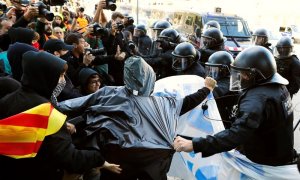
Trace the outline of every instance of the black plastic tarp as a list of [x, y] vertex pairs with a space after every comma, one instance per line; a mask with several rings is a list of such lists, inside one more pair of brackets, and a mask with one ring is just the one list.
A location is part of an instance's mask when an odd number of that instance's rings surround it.
[[[103, 153], [107, 161], [119, 164], [123, 170], [121, 175], [109, 174], [103, 173], [103, 179], [166, 179], [166, 174], [169, 168], [174, 151], [172, 145], [174, 139], [176, 135], [175, 132], [177, 128], [182, 101], [171, 97], [160, 97], [150, 96], [150, 93], [154, 90], [155, 74], [152, 69], [142, 58], [136, 57], [130, 57], [125, 63], [124, 77], [126, 85], [118, 87], [108, 86], [102, 88], [93, 94], [87, 96], [69, 100], [60, 103], [59, 107], [61, 111], [67, 114], [74, 114], [82, 115], [86, 120], [86, 124], [85, 131], [87, 136], [101, 136], [101, 132], [109, 132], [110, 136], [102, 136], [102, 140], [106, 143], [100, 142], [97, 143], [104, 145], [100, 148]], [[102, 141], [100, 137], [98, 141]]]

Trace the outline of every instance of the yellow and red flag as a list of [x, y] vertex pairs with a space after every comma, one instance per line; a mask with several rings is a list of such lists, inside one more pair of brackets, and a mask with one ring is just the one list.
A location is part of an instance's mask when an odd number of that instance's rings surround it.
[[35, 157], [46, 135], [47, 136], [56, 133], [62, 126], [66, 120], [66, 116], [58, 111], [49, 103], [45, 103], [23, 112], [7, 118], [0, 120], [0, 154], [18, 159], [18, 158], [22, 158]]

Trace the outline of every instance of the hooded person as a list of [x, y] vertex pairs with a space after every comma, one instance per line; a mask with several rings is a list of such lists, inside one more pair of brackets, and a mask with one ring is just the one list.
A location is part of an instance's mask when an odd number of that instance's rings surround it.
[[10, 45], [7, 51], [7, 56], [9, 63], [11, 67], [12, 75], [12, 77], [18, 81], [20, 81], [23, 73], [22, 66], [22, 58], [23, 54], [29, 51], [33, 51], [37, 52], [38, 50], [32, 46], [25, 43], [24, 43], [17, 42], [11, 45]]
[[28, 28], [24, 28], [20, 27], [16, 28], [13, 27], [9, 29], [8, 32], [12, 44], [16, 42], [25, 43], [31, 45], [32, 45], [32, 40], [33, 40], [35, 36], [34, 31]]
[[21, 87], [21, 84], [17, 81], [12, 78], [8, 77], [0, 77], [0, 98], [4, 97], [5, 96], [10, 93], [14, 92], [16, 90]]
[[12, 93], [8, 94], [0, 100], [0, 133], [1, 139], [0, 162], [6, 165], [0, 168], [0, 179], [30, 179], [34, 180], [41, 179], [47, 179], [51, 180], [62, 179], [64, 170], [75, 173], [81, 173], [93, 167], [106, 167], [107, 163], [102, 157], [99, 151], [95, 150], [77, 150], [72, 143], [71, 137], [67, 130], [65, 121], [66, 117], [54, 108], [49, 102], [51, 96], [60, 86], [64, 82], [63, 76], [67, 69], [67, 65], [65, 61], [46, 52], [39, 52], [29, 51], [24, 54], [22, 63], [23, 71], [23, 75], [21, 81], [22, 87]]
[[80, 93], [81, 92], [82, 95], [87, 95], [96, 92], [100, 88], [102, 83], [101, 82], [102, 80], [100, 75], [94, 70], [90, 68], [82, 68], [79, 73]]
[[122, 173], [118, 175], [113, 174], [105, 170], [101, 172], [101, 179], [156, 179], [154, 180], [166, 179], [174, 151], [172, 148], [172, 144], [179, 118], [179, 116], [192, 109], [203, 101], [215, 86], [215, 80], [208, 78], [204, 81], [206, 86], [194, 93], [181, 99], [177, 99], [173, 97], [161, 97], [151, 96], [156, 78], [154, 71], [146, 62], [143, 58], [137, 56], [133, 56], [125, 60], [124, 73], [124, 86], [106, 86], [94, 93], [87, 96], [65, 101], [59, 104], [60, 109], [67, 114], [77, 112], [79, 115], [83, 113], [86, 118], [86, 126], [85, 130], [89, 137], [93, 136], [98, 140], [95, 146], [99, 145], [104, 157], [108, 160], [119, 164], [122, 169]]

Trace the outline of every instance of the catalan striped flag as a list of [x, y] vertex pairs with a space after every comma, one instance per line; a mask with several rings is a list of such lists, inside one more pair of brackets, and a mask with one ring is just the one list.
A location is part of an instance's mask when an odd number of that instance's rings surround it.
[[19, 158], [24, 158], [35, 157], [46, 135], [47, 136], [56, 133], [62, 126], [66, 120], [66, 116], [61, 113], [54, 108], [50, 103], [44, 103], [26, 111], [4, 119], [0, 120], [0, 154], [18, 159]]

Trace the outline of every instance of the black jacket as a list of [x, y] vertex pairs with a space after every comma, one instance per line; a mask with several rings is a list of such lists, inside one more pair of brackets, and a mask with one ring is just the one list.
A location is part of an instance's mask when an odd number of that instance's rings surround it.
[[291, 96], [291, 97], [299, 91], [300, 85], [300, 70], [299, 72], [300, 66], [300, 62], [297, 56], [293, 55], [293, 56], [286, 58], [284, 58], [280, 59], [275, 57], [276, 62], [277, 66], [277, 72], [282, 76], [289, 81], [289, 84], [287, 86], [287, 88]]
[[147, 35], [145, 35], [140, 37], [134, 38], [135, 44], [136, 44], [138, 48], [138, 52], [141, 56], [150, 55], [151, 45], [152, 47], [152, 42], [151, 38]]
[[205, 138], [194, 138], [193, 141], [194, 152], [202, 152], [202, 156], [205, 157], [221, 152], [230, 150], [238, 146], [242, 145], [242, 152], [251, 160], [256, 163], [275, 166], [284, 165], [292, 161], [294, 156], [293, 145], [294, 140], [293, 135], [293, 113], [290, 96], [285, 86], [276, 84], [266, 84], [248, 90], [242, 94], [238, 103], [239, 107], [237, 117], [231, 128], [218, 133], [213, 136], [208, 136]]
[[[66, 125], [63, 125], [59, 131], [52, 135], [46, 136], [38, 152], [36, 157], [32, 158], [15, 159], [5, 156], [0, 156], [1, 167], [0, 170], [0, 179], [30, 179], [34, 180], [47, 179], [51, 180], [62, 179], [63, 169], [72, 172], [81, 173], [93, 167], [101, 166], [104, 162], [103, 158], [99, 152], [95, 150], [77, 150], [72, 143], [71, 137], [67, 130]], [[24, 55], [23, 62], [23, 71], [24, 73], [21, 81], [22, 87], [18, 90], [6, 96], [0, 100], [0, 119], [6, 118], [27, 110], [43, 103], [49, 102], [50, 97], [58, 82], [59, 76], [63, 69], [65, 62], [58, 58], [45, 52], [36, 53], [34, 52], [29, 52]]]
[[[94, 93], [87, 96], [62, 102], [58, 105], [66, 113], [78, 112], [85, 114], [87, 126], [85, 130], [89, 136], [97, 137], [98, 145], [102, 145], [100, 149], [103, 150], [106, 159], [110, 161], [121, 165], [122, 169], [121, 175], [103, 171], [100, 179], [156, 179], [154, 180], [166, 179], [166, 175], [169, 169], [171, 160], [174, 152], [172, 145], [175, 135], [176, 128], [178, 124], [179, 116], [190, 110], [199, 104], [206, 98], [210, 91], [206, 87], [199, 89], [196, 93], [186, 96], [183, 100], [172, 97], [159, 97], [150, 95], [154, 88], [155, 75], [151, 67], [143, 60], [139, 57], [131, 56], [125, 63], [124, 77], [125, 85], [120, 87], [106, 86]], [[98, 132], [106, 138], [99, 138]]]
[[[114, 79], [115, 83], [115, 85], [124, 85], [123, 79], [124, 79], [123, 75], [124, 65], [124, 61], [130, 56], [129, 53], [126, 48], [126, 43], [124, 37], [122, 33], [117, 33], [115, 36], [111, 34], [107, 37], [103, 37], [103, 44], [105, 48], [107, 51], [107, 58], [109, 58], [108, 65], [108, 74], [112, 75]], [[115, 59], [114, 57], [117, 51], [117, 47], [119, 46], [121, 50], [121, 51], [126, 53], [125, 59], [121, 61]]]

